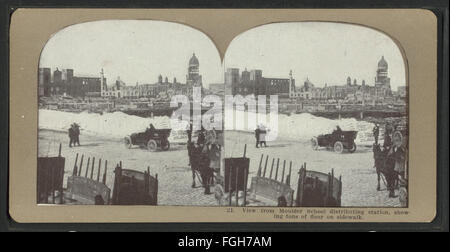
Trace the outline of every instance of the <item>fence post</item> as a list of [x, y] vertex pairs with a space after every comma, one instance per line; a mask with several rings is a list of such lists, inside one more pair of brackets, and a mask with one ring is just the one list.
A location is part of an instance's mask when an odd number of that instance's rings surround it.
[[232, 200], [232, 188], [231, 190], [232, 182], [232, 163], [233, 163], [231, 159], [231, 165], [229, 171], [230, 169], [229, 174], [229, 189], [228, 187], [229, 191], [229, 206], [231, 206]]
[[244, 191], [243, 206], [246, 206], [246, 202], [247, 186], [247, 182], [249, 169], [244, 169]]
[[88, 160], [85, 173], [85, 177], [89, 176], [88, 175], [89, 168], [90, 162], [90, 157], [88, 157]]
[[62, 143], [60, 143], [59, 146], [58, 157], [61, 157]]
[[81, 176], [81, 172], [83, 164], [84, 154], [82, 154], [80, 162], [80, 166], [78, 172], [78, 176]]
[[113, 204], [118, 204], [118, 198], [117, 200], [119, 193], [120, 187], [121, 173], [121, 169], [119, 165], [118, 163], [114, 171], [115, 175], [113, 191]]
[[286, 183], [289, 187], [290, 185], [291, 175], [292, 161], [290, 161], [289, 172], [286, 178]]
[[239, 190], [238, 188], [239, 174], [239, 166], [237, 166], [236, 169], [236, 183], [235, 181], [236, 187], [235, 189], [236, 193], [236, 206], [240, 206], [238, 204], [238, 194]]
[[107, 160], [105, 160], [105, 165], [103, 177], [102, 179], [102, 183], [106, 185], [106, 181], [107, 171]]
[[302, 206], [303, 204], [303, 193], [304, 181], [306, 174], [306, 163], [303, 165], [302, 165], [298, 173], [299, 174], [298, 181], [297, 189], [296, 202], [296, 206]]
[[99, 160], [98, 168], [97, 177], [96, 181], [97, 180], [98, 183], [99, 181], [101, 169], [101, 157]]
[[51, 167], [50, 171], [51, 173], [51, 188], [50, 188], [52, 192], [51, 191], [52, 199], [52, 204], [55, 204], [55, 190], [54, 186], [55, 188], [54, 168], [56, 167], [52, 166]]
[[261, 175], [261, 171], [262, 167], [261, 166], [264, 154], [261, 154], [261, 156], [258, 168], [257, 177], [260, 177]]
[[77, 152], [76, 157], [73, 170], [73, 174], [71, 175], [76, 176], [78, 171], [77, 172], [77, 168], [78, 156], [79, 155]]
[[337, 198], [339, 206], [341, 206], [341, 202], [342, 188], [342, 176], [339, 176], [339, 187], [338, 200]]
[[263, 177], [265, 177], [267, 165], [268, 164], [268, 160], [269, 156], [267, 155], [266, 157], [265, 164], [264, 168]]
[[277, 179], [278, 173], [279, 163], [280, 159], [278, 157], [277, 162], [277, 164], [275, 176], [275, 182]]
[[158, 200], [158, 187], [159, 183], [158, 179], [158, 175], [156, 172], [155, 177], [156, 181], [155, 196], [155, 205], [159, 205], [157, 204]]
[[91, 170], [90, 179], [94, 178], [93, 177], [93, 174], [95, 162], [95, 157], [93, 157], [92, 161], [92, 165]]
[[274, 165], [275, 158], [273, 158], [270, 172], [269, 176], [270, 180], [272, 177], [272, 173]]

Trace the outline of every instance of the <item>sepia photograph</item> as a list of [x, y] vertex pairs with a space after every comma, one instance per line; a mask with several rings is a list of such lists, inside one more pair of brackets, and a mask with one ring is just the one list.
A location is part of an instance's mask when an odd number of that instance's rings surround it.
[[247, 30], [233, 39], [222, 60], [213, 42], [203, 32], [182, 24], [147, 20], [104, 20], [71, 25], [53, 34], [41, 52], [38, 70], [38, 133], [37, 204], [94, 205], [241, 206], [316, 207], [408, 207], [408, 84], [406, 80], [405, 61], [397, 44], [386, 34], [364, 26], [327, 22], [294, 22], [267, 24]]

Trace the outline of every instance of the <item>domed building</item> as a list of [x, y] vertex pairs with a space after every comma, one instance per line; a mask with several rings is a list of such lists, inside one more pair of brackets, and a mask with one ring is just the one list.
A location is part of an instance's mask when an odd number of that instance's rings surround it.
[[193, 54], [189, 61], [188, 68], [188, 73], [186, 77], [186, 84], [189, 85], [196, 87], [202, 87], [202, 77], [199, 73], [199, 61], [194, 52]]
[[376, 94], [378, 96], [387, 96], [392, 95], [392, 93], [390, 83], [390, 79], [388, 76], [388, 64], [383, 55], [382, 57], [378, 63], [375, 80]]

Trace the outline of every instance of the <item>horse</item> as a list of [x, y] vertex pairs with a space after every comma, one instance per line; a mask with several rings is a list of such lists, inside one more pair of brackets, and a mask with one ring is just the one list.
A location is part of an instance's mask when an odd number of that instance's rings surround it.
[[386, 181], [386, 186], [389, 193], [389, 197], [395, 197], [394, 191], [397, 178], [395, 170], [395, 159], [389, 155], [389, 150], [390, 149], [386, 148], [382, 150], [379, 144], [373, 144], [373, 155], [375, 163], [374, 165], [377, 173], [377, 191], [380, 191], [380, 179], [382, 174]]
[[205, 189], [205, 193], [208, 194], [210, 193], [209, 186], [213, 177], [213, 171], [210, 167], [210, 163], [211, 161], [209, 155], [210, 151], [207, 145], [200, 145], [196, 146], [196, 145], [192, 143], [188, 143], [188, 152], [190, 163], [192, 174], [192, 178], [193, 180], [191, 188], [196, 188], [195, 180], [196, 174], [200, 174], [199, 179], [201, 181], [202, 185]]

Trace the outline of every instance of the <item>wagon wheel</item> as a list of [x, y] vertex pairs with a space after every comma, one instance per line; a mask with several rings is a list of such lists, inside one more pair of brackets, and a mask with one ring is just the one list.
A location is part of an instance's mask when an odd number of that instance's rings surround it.
[[169, 149], [170, 147], [170, 142], [168, 141], [162, 141], [161, 144], [161, 149], [165, 151]]
[[313, 150], [317, 150], [319, 146], [318, 145], [318, 141], [316, 137], [315, 137], [311, 139], [311, 146]]
[[126, 148], [131, 149], [132, 147], [132, 141], [130, 137], [128, 136], [127, 135], [124, 139], [124, 143]]
[[342, 153], [344, 149], [344, 147], [342, 143], [343, 142], [337, 141], [336, 141], [334, 145], [334, 151], [337, 153]]
[[351, 148], [349, 150], [350, 153], [352, 153], [356, 151], [356, 147], [357, 148], [355, 143], [353, 141]]
[[149, 140], [147, 144], [147, 149], [152, 152], [156, 151], [157, 149], [157, 142], [154, 140]]

